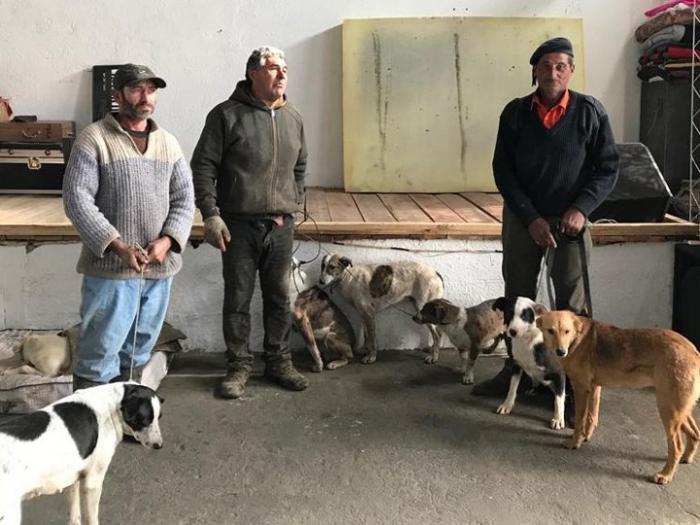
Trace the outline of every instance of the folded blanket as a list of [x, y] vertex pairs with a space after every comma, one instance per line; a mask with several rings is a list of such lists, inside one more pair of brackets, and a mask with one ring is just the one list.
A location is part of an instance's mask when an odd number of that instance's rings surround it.
[[646, 11], [644, 14], [648, 17], [653, 17], [663, 12], [675, 7], [692, 7], [694, 2], [691, 0], [670, 0], [658, 6]]
[[[666, 11], [662, 13], [638, 27], [635, 32], [635, 37], [638, 42], [642, 43], [655, 33], [666, 27], [676, 24], [687, 25], [692, 24], [693, 18], [693, 8], [687, 9], [674, 9]], [[696, 12], [700, 13], [700, 6], [696, 8]]]
[[676, 24], [671, 26], [666, 27], [655, 33], [642, 43], [640, 47], [641, 52], [645, 54], [649, 54], [662, 47], [667, 47], [673, 45], [688, 46], [692, 46], [692, 25], [684, 25]]

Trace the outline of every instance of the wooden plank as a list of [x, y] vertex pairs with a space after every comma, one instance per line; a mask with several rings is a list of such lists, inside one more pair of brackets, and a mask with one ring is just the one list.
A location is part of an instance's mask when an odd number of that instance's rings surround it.
[[671, 214], [666, 213], [664, 217], [664, 222], [676, 223], [685, 224], [692, 224], [692, 223], [685, 219]]
[[459, 194], [483, 210], [495, 219], [500, 222], [502, 218], [503, 200], [499, 193], [487, 193], [465, 192]]
[[320, 188], [306, 188], [306, 202], [308, 214], [316, 221], [330, 221], [331, 218], [328, 209], [328, 205], [326, 199], [326, 195], [324, 190]]
[[457, 194], [438, 194], [437, 198], [462, 218], [465, 222], [472, 223], [487, 223], [498, 222], [498, 221], [468, 200]]
[[410, 222], [419, 223], [424, 222], [429, 223], [433, 222], [409, 196], [405, 194], [388, 194], [380, 193], [378, 196], [398, 222]]
[[439, 199], [435, 195], [429, 194], [411, 194], [411, 197], [422, 210], [436, 223], [459, 223], [464, 222], [462, 218], [447, 206]]
[[365, 222], [353, 199], [351, 194], [338, 191], [326, 192], [326, 200], [328, 204], [328, 210], [332, 221], [337, 222]]
[[365, 222], [395, 222], [397, 221], [376, 194], [361, 194], [352, 194], [354, 201], [363, 217]]
[[318, 230], [307, 223], [300, 225], [297, 231], [310, 236], [316, 234], [367, 237], [375, 236], [386, 237], [430, 236], [443, 238], [449, 236], [486, 236], [495, 238], [500, 236], [501, 228], [499, 223], [481, 224], [474, 223], [470, 224], [464, 222], [456, 223], [436, 223], [423, 221], [419, 222], [398, 222], [340, 222], [318, 223]]

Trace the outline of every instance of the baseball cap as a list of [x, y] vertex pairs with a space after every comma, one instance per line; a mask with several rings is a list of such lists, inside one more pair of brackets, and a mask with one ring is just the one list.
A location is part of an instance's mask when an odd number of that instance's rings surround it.
[[166, 82], [161, 78], [155, 75], [150, 68], [144, 65], [140, 65], [129, 63], [119, 67], [116, 72], [113, 79], [113, 85], [114, 89], [118, 90], [122, 89], [125, 85], [135, 81], [148, 80], [152, 80], [158, 88], [166, 88]]

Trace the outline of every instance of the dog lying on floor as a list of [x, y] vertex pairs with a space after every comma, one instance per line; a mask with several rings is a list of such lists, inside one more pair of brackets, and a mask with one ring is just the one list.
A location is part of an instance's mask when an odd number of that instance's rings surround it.
[[159, 424], [162, 400], [150, 388], [133, 383], [112, 383], [78, 391], [38, 411], [0, 424], [0, 524], [5, 525], [21, 525], [21, 500], [66, 490], [69, 512], [69, 525], [79, 525], [81, 521], [81, 495], [87, 524], [94, 525], [98, 524], [98, 509], [104, 478], [117, 446], [122, 441], [124, 432], [128, 432], [138, 441], [147, 447], [159, 449], [163, 443]]
[[327, 369], [332, 370], [347, 365], [353, 358], [353, 348], [355, 344], [355, 336], [351, 323], [339, 308], [332, 302], [327, 294], [317, 286], [307, 287], [306, 282], [306, 275], [300, 267], [298, 260], [294, 258], [292, 262], [292, 269], [291, 282], [293, 288], [290, 296], [294, 325], [304, 340], [313, 360], [312, 371], [320, 373], [323, 369], [325, 359]]
[[[420, 312], [412, 319], [421, 324], [434, 324], [440, 334], [446, 334], [452, 343], [457, 349], [462, 359], [463, 384], [468, 385], [473, 384], [474, 380], [473, 368], [480, 353], [491, 354], [503, 337], [504, 326], [503, 313], [493, 308], [494, 300], [485, 301], [477, 305], [465, 308], [457, 306], [443, 298], [430, 301], [424, 305]], [[439, 355], [438, 350], [434, 350], [432, 354], [425, 358], [426, 363], [432, 364], [437, 362]]]
[[66, 337], [59, 334], [33, 334], [28, 336], [23, 340], [20, 355], [24, 363], [7, 369], [0, 369], [0, 375], [7, 374], [17, 374], [40, 375], [48, 377], [56, 377], [70, 372], [72, 360], [70, 346]]
[[[419, 312], [428, 301], [443, 297], [444, 290], [442, 277], [433, 269], [422, 263], [410, 261], [399, 261], [389, 265], [355, 264], [348, 258], [333, 253], [323, 257], [319, 285], [336, 287], [340, 292], [358, 311], [365, 326], [367, 354], [361, 359], [364, 364], [375, 363], [377, 354], [376, 329], [376, 321], [375, 317], [377, 313], [408, 298], [412, 299]], [[432, 352], [436, 352], [440, 342], [440, 336], [435, 326], [428, 324], [432, 339]]]
[[[576, 413], [575, 430], [568, 448], [576, 449], [590, 439], [598, 424], [601, 387], [643, 388], [650, 386], [655, 387], [657, 404], [667, 437], [668, 449], [666, 465], [650, 479], [659, 484], [668, 484], [672, 479], [679, 463], [692, 463], [700, 440], [700, 431], [691, 413], [700, 395], [700, 356], [694, 345], [678, 333], [663, 329], [622, 329], [564, 311], [555, 311], [543, 315], [536, 321], [543, 334], [545, 345], [563, 358], [563, 364], [574, 390]], [[683, 433], [686, 437], [686, 445], [683, 451]]]
[[509, 389], [506, 399], [497, 409], [497, 413], [504, 415], [510, 414], [514, 405], [523, 371], [530, 377], [534, 388], [540, 383], [552, 389], [555, 399], [553, 417], [550, 422], [550, 428], [557, 430], [565, 429], [565, 399], [566, 377], [562, 365], [553, 352], [544, 345], [542, 333], [536, 324], [536, 318], [547, 311], [546, 307], [524, 297], [511, 298], [501, 297], [494, 302], [493, 308], [502, 311], [506, 328], [506, 345], [508, 349], [509, 358], [513, 359], [514, 363]]

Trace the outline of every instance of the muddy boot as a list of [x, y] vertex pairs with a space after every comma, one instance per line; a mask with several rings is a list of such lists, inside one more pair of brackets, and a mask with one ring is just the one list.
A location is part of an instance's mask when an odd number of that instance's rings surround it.
[[474, 386], [471, 391], [471, 394], [476, 396], [493, 397], [500, 397], [505, 396], [508, 392], [513, 369], [513, 362], [511, 358], [506, 359], [503, 367], [497, 375], [490, 379], [479, 383]]
[[284, 388], [295, 391], [300, 391], [305, 390], [308, 386], [308, 379], [305, 377], [294, 368], [291, 358], [284, 358], [280, 359], [270, 360], [266, 362], [264, 372], [264, 377], [273, 382], [278, 384]]
[[73, 375], [73, 390], [74, 392], [78, 390], [102, 385], [103, 383], [98, 382], [94, 381], [75, 375]]
[[244, 367], [239, 368], [234, 368], [230, 369], [220, 383], [217, 391], [220, 397], [227, 399], [235, 399], [239, 398], [243, 395], [246, 385], [251, 373], [250, 368]]

